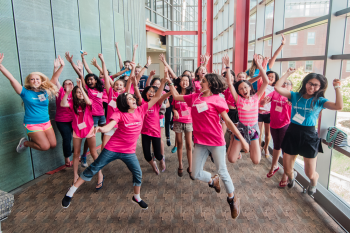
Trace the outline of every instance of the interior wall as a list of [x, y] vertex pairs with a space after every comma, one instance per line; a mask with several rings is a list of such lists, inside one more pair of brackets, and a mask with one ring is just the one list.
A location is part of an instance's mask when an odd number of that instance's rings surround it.
[[[0, 53], [4, 53], [5, 57], [3, 64], [22, 85], [26, 76], [32, 72], [37, 71], [41, 72], [50, 78], [53, 70], [53, 61], [59, 55], [64, 58], [64, 52], [69, 51], [73, 56], [75, 63], [80, 57], [80, 49], [88, 52], [87, 58], [88, 62], [99, 53], [103, 52], [109, 70], [114, 73], [120, 70], [114, 44], [119, 41], [119, 46], [123, 60], [132, 60], [133, 44], [139, 44], [135, 61], [146, 65], [146, 36], [144, 16], [144, 6], [136, 0], [18, 0], [1, 0], [0, 15]], [[0, 72], [0, 79], [2, 83], [0, 87], [0, 117], [2, 121], [0, 125], [0, 190], [10, 191], [39, 176], [64, 164], [61, 136], [57, 130], [55, 122], [55, 100], [50, 101], [49, 109], [50, 119], [56, 134], [57, 142], [57, 148], [44, 152], [29, 149], [19, 155], [15, 150], [20, 138], [26, 136], [23, 124], [24, 109], [21, 98], [15, 92], [7, 79]], [[67, 61], [60, 78], [61, 85], [64, 79], [76, 80], [76, 75]], [[96, 135], [97, 144], [101, 144], [101, 136]], [[91, 69], [98, 74], [96, 69], [90, 64]]]
[[[158, 77], [163, 78], [164, 76], [164, 67], [163, 63], [159, 60], [159, 55], [163, 53], [166, 58], [166, 53], [164, 52], [147, 52], [147, 57], [150, 56], [152, 61], [152, 65], [159, 64], [159, 73], [155, 73], [157, 74], [153, 77]], [[148, 76], [151, 70], [152, 70], [152, 66], [147, 70], [147, 74]]]

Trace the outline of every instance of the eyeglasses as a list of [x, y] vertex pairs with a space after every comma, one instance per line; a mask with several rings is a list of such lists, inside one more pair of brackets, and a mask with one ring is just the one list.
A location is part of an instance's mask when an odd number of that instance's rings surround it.
[[146, 93], [152, 94], [155, 94], [156, 92], [150, 90]]
[[308, 82], [307, 84], [316, 88], [319, 88], [320, 86], [320, 84], [315, 84], [311, 82]]
[[284, 81], [283, 85], [289, 86], [293, 85], [291, 83], [285, 82]]

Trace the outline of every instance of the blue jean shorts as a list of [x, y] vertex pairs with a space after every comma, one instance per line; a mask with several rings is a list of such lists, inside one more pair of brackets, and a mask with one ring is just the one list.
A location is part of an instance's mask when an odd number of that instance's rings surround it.
[[94, 126], [95, 127], [100, 126], [106, 124], [106, 119], [104, 115], [100, 116], [93, 116]]

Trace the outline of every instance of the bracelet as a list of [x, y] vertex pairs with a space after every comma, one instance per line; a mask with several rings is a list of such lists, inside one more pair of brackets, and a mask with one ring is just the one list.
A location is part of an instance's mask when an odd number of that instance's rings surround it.
[[170, 83], [169, 86], [173, 86], [174, 84], [175, 83]]
[[144, 68], [148, 69], [148, 66], [145, 65]]
[[334, 89], [340, 88], [342, 86], [336, 85], [338, 86], [334, 86]]
[[226, 69], [230, 69], [230, 67], [226, 67]]

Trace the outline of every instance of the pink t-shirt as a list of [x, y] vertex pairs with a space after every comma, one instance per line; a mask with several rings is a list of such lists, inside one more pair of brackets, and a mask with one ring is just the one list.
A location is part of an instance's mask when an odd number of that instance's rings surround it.
[[275, 91], [267, 95], [271, 97], [271, 103], [270, 118], [271, 120], [270, 127], [276, 129], [281, 128], [285, 126], [290, 123], [291, 113], [291, 107], [288, 103], [288, 98], [284, 97]]
[[[158, 102], [151, 107], [153, 108], [148, 109], [148, 110], [144, 119], [144, 121], [141, 133], [142, 134], [148, 135], [148, 136], [160, 138], [161, 136], [160, 123], [160, 119], [159, 112], [161, 105], [158, 104]], [[142, 105], [146, 103], [148, 104], [149, 103], [143, 100], [142, 101]]]
[[[74, 131], [79, 138], [85, 138], [89, 133], [94, 125], [94, 123], [92, 115], [92, 105], [86, 105], [85, 111], [84, 112], [80, 106], [78, 109], [78, 115], [75, 114], [72, 101], [69, 103], [70, 107], [69, 108], [73, 115], [73, 118], [72, 127]], [[79, 129], [78, 124], [84, 123], [82, 122], [85, 122], [86, 126], [85, 128], [81, 129]]]
[[[56, 112], [55, 121], [58, 122], [72, 122], [73, 120], [73, 115], [69, 108], [65, 107], [61, 107], [61, 102], [66, 92], [65, 91], [63, 87], [62, 87], [59, 89], [58, 96], [56, 96]], [[68, 103], [72, 101], [72, 93], [70, 93], [67, 99], [68, 99]]]
[[118, 92], [114, 91], [112, 87], [110, 87], [108, 97], [108, 101], [107, 116], [106, 123], [108, 124], [110, 122], [110, 118], [113, 113], [117, 111], [119, 111], [117, 107], [113, 107], [116, 106], [116, 101], [119, 94]]
[[200, 81], [194, 81], [195, 91], [195, 93], [200, 93], [201, 86], [200, 85]]
[[130, 91], [130, 92], [128, 93], [133, 94], [135, 93], [133, 84], [131, 84]]
[[236, 107], [236, 104], [231, 92], [229, 88], [228, 88], [221, 94], [223, 94], [228, 105], [231, 105], [232, 107]]
[[173, 100], [172, 104], [174, 109], [178, 111], [179, 117], [179, 119], [177, 119], [173, 118], [173, 121], [184, 123], [192, 123], [191, 110], [191, 108], [186, 104], [188, 103], [184, 102]]
[[[229, 109], [225, 100], [217, 94], [207, 97], [200, 97], [199, 99], [200, 93], [196, 93], [192, 94], [183, 96], [185, 101], [191, 109], [191, 114], [193, 121], [193, 129], [194, 143], [203, 145], [212, 146], [222, 146], [226, 144], [225, 142], [221, 124], [219, 114], [225, 111], [228, 112]], [[196, 105], [206, 103], [208, 109], [199, 113]]]
[[135, 109], [134, 113], [122, 112], [118, 111], [112, 114], [110, 120], [113, 120], [117, 122], [117, 129], [106, 145], [105, 148], [110, 151], [127, 154], [131, 154], [135, 153], [138, 138], [140, 134], [144, 120], [146, 113], [147, 115], [148, 103], [146, 102], [140, 106], [136, 109]]
[[103, 92], [100, 92], [95, 89], [90, 89], [87, 85], [86, 88], [88, 92], [88, 96], [89, 98], [92, 102], [92, 115], [95, 116], [102, 116], [104, 115], [103, 102]]
[[258, 121], [258, 110], [259, 100], [257, 95], [255, 93], [249, 100], [241, 97], [242, 96], [238, 95], [237, 104], [237, 108], [238, 112], [239, 120], [242, 123], [246, 126], [251, 126], [255, 125]]

